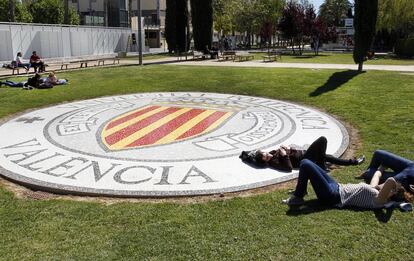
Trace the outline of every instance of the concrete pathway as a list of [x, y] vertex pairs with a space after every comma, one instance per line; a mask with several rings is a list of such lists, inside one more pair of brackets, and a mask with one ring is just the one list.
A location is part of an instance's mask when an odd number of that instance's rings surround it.
[[[220, 61], [214, 60], [203, 60], [199, 61], [182, 61], [170, 64], [177, 65], [206, 66], [218, 66], [241, 67], [252, 67], [275, 68], [293, 68], [316, 69], [325, 69], [356, 70], [358, 65], [352, 64], [330, 64], [308, 63], [289, 63], [269, 62], [265, 63], [261, 61], [257, 60], [244, 62]], [[414, 65], [364, 65], [364, 70], [374, 70], [389, 71], [410, 72], [414, 72]]]
[[[119, 64], [112, 65], [110, 62], [104, 66], [97, 66], [97, 62], [92, 62], [88, 63], [88, 68], [80, 68], [80, 64], [76, 63], [68, 65], [68, 69], [61, 70], [61, 65], [57, 63], [55, 64], [51, 64], [46, 68], [49, 73], [50, 71], [63, 72], [76, 70], [80, 70], [93, 69], [107, 67], [121, 66], [136, 65], [139, 63], [138, 58], [129, 58], [125, 59], [121, 59]], [[0, 68], [0, 78], [21, 77], [26, 77], [34, 73], [33, 69], [30, 69], [29, 74], [26, 74], [22, 68], [19, 75], [12, 75], [12, 70]], [[177, 57], [168, 57], [160, 59], [153, 59], [143, 60], [143, 65], [155, 64], [175, 62], [177, 61]]]
[[[354, 70], [357, 70], [357, 65], [351, 64], [330, 64], [308, 63], [289, 63], [269, 62], [265, 63], [258, 60], [243, 62], [222, 61], [212, 60], [201, 60], [197, 61], [189, 60], [182, 60], [178, 61], [176, 57], [165, 57], [167, 58], [143, 60], [143, 65], [160, 64], [181, 65], [196, 66], [243, 67], [279, 68], [293, 68], [316, 69]], [[89, 63], [88, 68], [79, 68], [79, 64], [72, 64], [68, 66], [68, 70], [61, 70], [59, 64], [51, 65], [46, 69], [49, 71], [53, 71], [62, 72], [76, 70], [93, 69], [105, 67], [138, 65], [138, 58], [128, 58], [126, 59], [121, 59], [119, 64], [114, 65], [110, 64], [103, 66], [97, 66], [97, 63]], [[399, 72], [414, 73], [414, 65], [364, 65], [364, 70], [398, 71]], [[0, 79], [14, 77], [18, 76], [27, 78], [28, 74], [23, 73], [23, 69], [19, 75], [11, 75], [12, 71], [7, 69], [0, 69]], [[29, 75], [34, 73], [31, 68]]]

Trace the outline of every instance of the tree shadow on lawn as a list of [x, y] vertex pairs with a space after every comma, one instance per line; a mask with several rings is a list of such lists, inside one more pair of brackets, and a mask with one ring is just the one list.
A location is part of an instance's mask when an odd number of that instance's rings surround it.
[[[289, 216], [294, 216], [305, 215], [324, 211], [336, 208], [322, 204], [318, 199], [313, 199], [311, 200], [305, 201], [305, 204], [301, 206], [291, 206], [286, 213]], [[359, 208], [348, 207], [343, 209], [358, 212], [369, 211], [373, 211], [378, 221], [383, 223], [387, 223], [390, 219], [395, 208], [391, 208], [371, 210]]]
[[331, 75], [325, 84], [319, 87], [308, 95], [311, 97], [315, 97], [336, 89], [340, 87], [358, 75], [363, 73], [365, 72], [359, 72], [356, 70], [345, 70], [347, 71], [336, 72]]

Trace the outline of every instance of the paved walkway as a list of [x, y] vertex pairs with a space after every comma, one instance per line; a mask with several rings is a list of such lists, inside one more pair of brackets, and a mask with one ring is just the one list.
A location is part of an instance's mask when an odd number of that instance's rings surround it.
[[[289, 63], [269, 62], [265, 63], [258, 60], [242, 62], [223, 61], [211, 60], [203, 60], [195, 61], [191, 60], [185, 61], [182, 60], [178, 61], [176, 57], [165, 57], [167, 58], [143, 60], [143, 65], [160, 64], [183, 65], [196, 66], [243, 67], [281, 68], [293, 68], [316, 69], [354, 70], [358, 69], [356, 64], [330, 64], [308, 63]], [[401, 72], [414, 73], [414, 65], [364, 65], [364, 70], [396, 71]], [[114, 65], [110, 64], [103, 67], [138, 65], [138, 58], [128, 58], [126, 59], [121, 59], [119, 64]], [[72, 64], [68, 66], [68, 70], [76, 70], [96, 68], [100, 68], [104, 66], [97, 66], [97, 62], [91, 62], [87, 68], [79, 68], [79, 64]], [[0, 69], [0, 78], [15, 77], [11, 75], [12, 71], [7, 69]], [[59, 71], [64, 72], [67, 70], [60, 70], [60, 65], [58, 64], [48, 66], [47, 71]], [[22, 69], [20, 76], [26, 77]], [[29, 72], [33, 73], [32, 68]]]
[[[97, 62], [89, 62], [87, 68], [80, 68], [80, 63], [75, 63], [68, 65], [68, 70], [61, 70], [61, 65], [57, 63], [58, 64], [51, 64], [47, 67], [47, 71], [52, 71], [63, 72], [68, 71], [79, 70], [108, 67], [119, 66], [138, 65], [138, 58], [128, 58], [126, 59], [121, 59], [119, 64], [112, 65], [110, 61], [104, 66], [99, 66], [98, 68]], [[144, 65], [164, 63], [168, 63], [177, 61], [177, 58], [173, 57], [167, 57], [160, 59], [153, 59], [143, 60]], [[19, 75], [12, 75], [12, 70], [0, 68], [0, 78], [16, 77], [17, 76], [21, 77], [25, 77], [29, 76], [27, 75], [22, 68]], [[33, 69], [30, 69], [29, 74], [33, 74]]]
[[[265, 63], [261, 61], [257, 60], [244, 62], [220, 61], [214, 60], [206, 60], [202, 61], [188, 61], [172, 63], [170, 64], [179, 65], [184, 65], [207, 66], [220, 66], [243, 67], [253, 67], [276, 68], [294, 68], [317, 69], [341, 69], [356, 70], [358, 65], [352, 64], [330, 64], [308, 63], [289, 63], [269, 62]], [[376, 70], [389, 71], [410, 72], [414, 72], [414, 65], [363, 65], [364, 70]]]

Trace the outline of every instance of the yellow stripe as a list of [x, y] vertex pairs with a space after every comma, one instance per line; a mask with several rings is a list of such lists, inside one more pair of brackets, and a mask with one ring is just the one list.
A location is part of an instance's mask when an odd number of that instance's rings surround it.
[[191, 120], [187, 122], [166, 136], [162, 138], [155, 143], [153, 144], [162, 144], [170, 142], [175, 140], [180, 136], [190, 129], [203, 120], [215, 112], [216, 111], [211, 110], [207, 110], [202, 113], [198, 115]]
[[102, 137], [107, 137], [112, 134], [120, 130], [136, 123], [142, 120], [155, 114], [170, 108], [171, 107], [161, 107], [143, 114], [137, 117], [118, 125], [108, 130], [105, 130], [106, 126], [104, 129]]
[[214, 129], [223, 122], [230, 117], [233, 113], [231, 112], [227, 112], [227, 113], [222, 116], [222, 117], [212, 124], [204, 131], [202, 132], [204, 133], [208, 132]]
[[173, 113], [168, 115], [161, 119], [146, 127], [119, 141], [111, 146], [110, 145], [111, 149], [122, 149], [124, 148], [138, 139], [142, 137], [161, 126], [175, 118], [193, 109], [191, 108], [183, 108]]
[[113, 119], [111, 122], [115, 121], [128, 116], [137, 112], [140, 111], [144, 110], [150, 107], [155, 106], [153, 105], [148, 105], [144, 107], [143, 107], [138, 110], [135, 110], [119, 116]]

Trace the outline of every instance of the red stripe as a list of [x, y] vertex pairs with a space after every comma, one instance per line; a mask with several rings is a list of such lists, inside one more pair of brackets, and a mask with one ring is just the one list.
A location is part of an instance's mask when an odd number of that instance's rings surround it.
[[205, 130], [212, 124], [218, 120], [227, 113], [225, 112], [216, 112], [214, 113], [202, 121], [197, 124], [192, 128], [177, 138], [177, 140], [186, 138], [192, 136], [194, 136], [201, 133]]
[[160, 107], [161, 106], [151, 106], [151, 107], [144, 109], [139, 110], [129, 115], [125, 116], [110, 123], [106, 128], [106, 130], [108, 130], [116, 126], [132, 119], [148, 112], [156, 109]]
[[159, 112], [133, 124], [126, 127], [110, 135], [105, 138], [107, 144], [112, 145], [125, 138], [133, 134], [143, 128], [146, 127], [155, 122], [170, 114], [175, 112], [181, 109], [181, 108], [172, 107], [160, 112]]
[[183, 114], [168, 122], [139, 139], [128, 145], [126, 146], [129, 147], [143, 146], [146, 145], [153, 144], [170, 133], [178, 128], [198, 115], [205, 111], [206, 110], [198, 109], [193, 109]]

